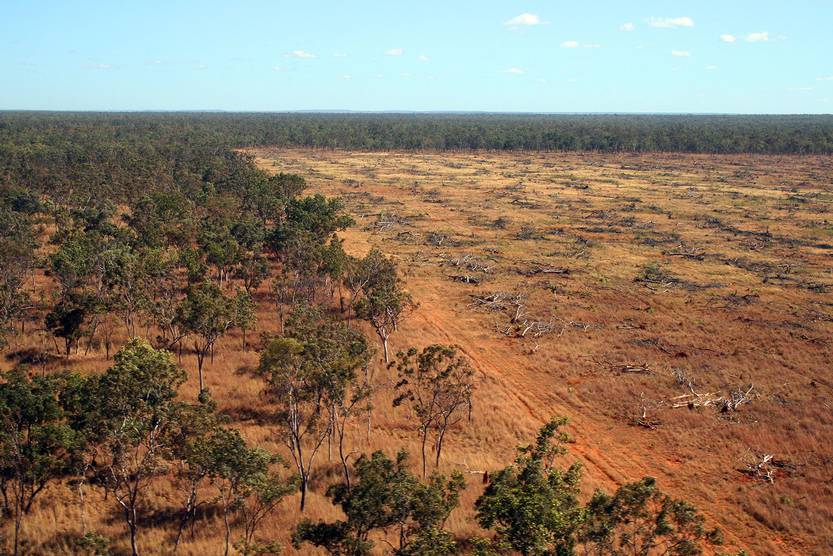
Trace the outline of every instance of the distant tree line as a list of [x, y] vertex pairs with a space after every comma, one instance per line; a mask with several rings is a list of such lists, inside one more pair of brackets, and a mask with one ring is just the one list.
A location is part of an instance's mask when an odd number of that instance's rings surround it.
[[[125, 542], [134, 556], [142, 552], [153, 484], [174, 485], [180, 504], [171, 512], [165, 549], [174, 552], [213, 514], [222, 520], [223, 553], [272, 554], [281, 549], [261, 526], [288, 494], [297, 492], [302, 513], [325, 450], [340, 471], [326, 495], [343, 510], [344, 519], [323, 523], [301, 518], [291, 532], [293, 544], [318, 546], [332, 554], [364, 556], [382, 541], [399, 555], [492, 554], [663, 554], [690, 556], [721, 540], [692, 506], [661, 493], [651, 478], [623, 486], [612, 495], [598, 492], [587, 502], [580, 501], [580, 466], [555, 466], [555, 458], [564, 455], [563, 419], [545, 425], [534, 445], [521, 449], [514, 464], [493, 473], [476, 505], [477, 521], [489, 537], [457, 539], [445, 528], [450, 513], [459, 506], [464, 482], [461, 474], [439, 475], [444, 443], [475, 412], [477, 373], [456, 346], [434, 345], [391, 353], [387, 341], [417, 304], [407, 292], [395, 262], [375, 248], [362, 257], [348, 256], [338, 233], [354, 223], [339, 199], [306, 194], [303, 177], [259, 171], [249, 158], [228, 149], [234, 136], [234, 119], [212, 115], [76, 115], [18, 114], [0, 116], [2, 164], [0, 195], [0, 351], [32, 327], [43, 340], [42, 349], [23, 349], [7, 355], [19, 364], [0, 376], [0, 541], [15, 556], [31, 550], [23, 525], [36, 503], [60, 483], [76, 492], [84, 534], [75, 540], [78, 553], [107, 554], [112, 540], [87, 527], [85, 509], [93, 489], [124, 525]], [[261, 384], [272, 440], [286, 449], [277, 455], [247, 441], [212, 397], [213, 361], [231, 330], [239, 331], [243, 350], [257, 349], [260, 361], [252, 373]], [[377, 352], [357, 321], [375, 333], [393, 382], [393, 406], [409, 412], [409, 423], [420, 444], [420, 473], [413, 474], [405, 452], [359, 454], [347, 431], [363, 418], [371, 434], [375, 396], [371, 362]], [[70, 373], [61, 362], [89, 353], [105, 357], [107, 369], [100, 373]], [[179, 391], [189, 376], [182, 367], [183, 353], [193, 353], [196, 395], [187, 400]], [[258, 315], [276, 324], [251, 343], [248, 334], [258, 328]], [[272, 116], [240, 116], [266, 129]]]
[[240, 164], [229, 152], [231, 148], [269, 145], [356, 149], [592, 151], [607, 152], [645, 152], [833, 154], [833, 115], [741, 116], [699, 115], [522, 115], [500, 114], [314, 114], [292, 113], [257, 114], [233, 113], [85, 113], [1, 112], [0, 117], [0, 183], [78, 195], [103, 193], [135, 196], [149, 187], [186, 185], [214, 173], [227, 174]]

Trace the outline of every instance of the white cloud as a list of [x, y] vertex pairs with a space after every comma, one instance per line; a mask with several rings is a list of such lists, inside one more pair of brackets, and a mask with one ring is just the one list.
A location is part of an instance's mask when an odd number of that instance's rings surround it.
[[525, 73], [525, 70], [521, 68], [517, 67], [512, 67], [508, 69], [507, 68], [506, 73], [507, 73], [515, 75], [520, 75]]
[[531, 26], [539, 25], [544, 23], [537, 14], [525, 12], [504, 22], [504, 26], [510, 27]]
[[677, 57], [690, 57], [691, 55], [692, 54], [688, 51], [674, 50], [671, 51], [672, 56]]
[[113, 65], [108, 63], [93, 63], [86, 66], [89, 68], [99, 70], [108, 70], [113, 68]]
[[818, 77], [817, 80], [820, 81], [833, 81], [833, 75], [829, 75], [831, 76], [826, 76]]
[[561, 47], [571, 49], [584, 48], [588, 48], [592, 49], [601, 48], [603, 45], [596, 43], [580, 43], [574, 40], [568, 40], [561, 43]]
[[430, 61], [430, 57], [426, 55], [422, 54], [418, 56], [418, 60], [422, 62], [426, 62]]
[[765, 42], [769, 41], [769, 32], [755, 32], [747, 35], [745, 38], [747, 42]]
[[809, 86], [804, 86], [800, 87], [789, 87], [787, 90], [791, 92], [809, 92], [814, 90], [814, 88]]
[[340, 79], [343, 80], [351, 80], [352, 78], [352, 76], [348, 74], [347, 74], [340, 76]]
[[628, 22], [621, 25], [620, 30], [629, 32], [635, 30], [635, 26], [632, 22]]
[[403, 48], [392, 48], [385, 51], [385, 55], [390, 56], [401, 56], [405, 53]]
[[312, 59], [316, 57], [315, 55], [304, 50], [300, 49], [296, 49], [291, 52], [288, 56], [304, 59]]
[[287, 68], [285, 66], [281, 66], [277, 65], [278, 66], [273, 66], [273, 71], [278, 72], [282, 72], [287, 71]]
[[711, 64], [713, 65], [708, 65], [704, 68], [709, 71], [714, 71], [720, 68], [716, 65]]
[[650, 18], [648, 23], [651, 27], [660, 28], [692, 27], [694, 27], [694, 21], [691, 17], [660, 18], [655, 17]]
[[719, 37], [723, 42], [730, 43], [735, 43], [737, 39], [737, 37], [731, 34], [723, 34]]
[[347, 56], [347, 54], [342, 52], [335, 52], [333, 55], [333, 57], [338, 58], [346, 58]]

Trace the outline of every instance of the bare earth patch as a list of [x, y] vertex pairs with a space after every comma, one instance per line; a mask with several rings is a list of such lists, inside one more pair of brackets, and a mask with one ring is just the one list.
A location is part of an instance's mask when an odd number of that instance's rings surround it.
[[[833, 159], [827, 157], [361, 152], [259, 149], [252, 152], [262, 169], [303, 174], [315, 191], [344, 197], [358, 224], [345, 234], [347, 248], [360, 255], [372, 245], [397, 258], [419, 308], [392, 340], [395, 348], [439, 342], [459, 344], [483, 374], [473, 425], [451, 439], [448, 461], [479, 470], [508, 462], [512, 449], [554, 413], [570, 416], [576, 442], [571, 451], [584, 463], [594, 484], [607, 487], [648, 474], [657, 477], [665, 490], [694, 502], [727, 531], [728, 541], [760, 553], [826, 554], [833, 550], [833, 373]], [[408, 434], [399, 417], [391, 413], [388, 434], [397, 439]]]

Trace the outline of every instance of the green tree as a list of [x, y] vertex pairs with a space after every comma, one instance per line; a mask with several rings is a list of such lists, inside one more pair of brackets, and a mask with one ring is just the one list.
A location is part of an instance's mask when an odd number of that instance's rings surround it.
[[269, 342], [260, 357], [259, 372], [266, 382], [266, 393], [276, 404], [285, 438], [300, 478], [301, 510], [305, 505], [307, 488], [313, 463], [324, 441], [334, 433], [333, 410], [346, 402], [348, 387], [357, 380], [356, 373], [367, 362], [366, 345], [360, 334], [350, 330], [343, 324], [330, 321], [318, 310], [310, 308], [297, 308], [289, 320], [285, 336]]
[[95, 434], [98, 445], [96, 460], [97, 474], [118, 505], [122, 513], [129, 532], [133, 556], [139, 553], [138, 533], [140, 522], [138, 510], [147, 486], [157, 474], [165, 470], [172, 455], [179, 428], [182, 405], [176, 398], [178, 389], [186, 379], [185, 372], [175, 363], [171, 354], [163, 350], [155, 350], [146, 340], [136, 339], [130, 341], [114, 356], [115, 364], [102, 374], [85, 393], [84, 414], [91, 434]]
[[645, 555], [657, 553], [672, 556], [695, 556], [702, 553], [702, 543], [721, 544], [722, 540], [720, 530], [708, 530], [705, 525], [705, 519], [692, 505], [682, 500], [675, 499], [661, 492], [653, 478], [647, 477], [637, 482], [624, 484], [612, 496], [597, 490], [587, 505], [585, 521], [580, 531], [579, 540], [586, 548], [586, 554], [605, 556]]
[[6, 345], [6, 337], [13, 331], [12, 322], [17, 319], [25, 323], [24, 316], [31, 305], [31, 301], [24, 287], [25, 280], [33, 271], [35, 260], [35, 249], [37, 245], [29, 213], [36, 210], [37, 205], [33, 206], [24, 191], [15, 195], [10, 192], [0, 198], [0, 268], [4, 269], [0, 275], [0, 350]]
[[244, 353], [247, 349], [247, 332], [256, 325], [257, 321], [256, 307], [252, 298], [249, 292], [238, 290], [234, 300], [234, 324], [242, 331], [242, 345]]
[[[238, 544], [242, 549], [257, 545], [256, 532], [262, 520], [272, 512], [284, 496], [295, 489], [294, 479], [285, 479], [271, 468], [282, 460], [261, 449], [249, 447], [238, 431], [220, 424], [215, 419], [207, 429], [186, 439], [183, 453], [189, 484], [189, 493], [185, 512], [193, 513], [197, 505], [196, 498], [198, 484], [206, 480], [216, 489], [222, 510], [225, 531], [224, 542], [224, 554], [230, 553], [233, 518], [236, 514], [243, 525], [243, 534]], [[177, 536], [181, 535], [184, 522], [182, 522]]]
[[495, 529], [500, 542], [525, 555], [551, 555], [564, 556], [572, 554], [576, 543], [576, 532], [582, 521], [583, 513], [578, 497], [580, 492], [581, 466], [576, 462], [563, 472], [553, 465], [555, 458], [566, 453], [564, 444], [568, 439], [567, 435], [559, 430], [568, 422], [564, 417], [549, 422], [540, 431], [535, 444], [520, 449], [514, 464], [493, 474], [490, 483], [476, 504], [478, 522], [484, 529]]
[[[4, 512], [14, 515], [13, 554], [18, 555], [20, 547], [20, 527], [25, 514], [29, 513], [36, 498], [42, 493], [49, 483], [71, 474], [77, 469], [85, 444], [83, 435], [69, 424], [61, 396], [66, 381], [73, 379], [68, 375], [59, 375], [31, 378], [24, 368], [18, 368], [3, 374], [0, 384], [0, 485], [4, 500]], [[10, 489], [12, 502], [7, 498]]]
[[423, 478], [427, 473], [427, 457], [426, 450], [428, 438], [433, 430], [435, 434], [434, 450], [435, 456], [435, 465], [439, 466], [444, 440], [449, 428], [471, 415], [475, 373], [466, 358], [458, 354], [457, 348], [453, 346], [431, 345], [419, 352], [414, 348], [398, 354], [398, 360], [395, 364], [397, 371], [398, 381], [395, 387], [397, 394], [393, 401], [394, 406], [405, 404], [409, 406], [417, 422], [421, 441], [422, 470]]
[[45, 326], [55, 337], [63, 339], [65, 356], [69, 358], [72, 349], [85, 332], [84, 325], [90, 312], [89, 299], [83, 296], [70, 294], [60, 300], [56, 306], [45, 317]]
[[197, 358], [198, 366], [199, 388], [200, 393], [204, 392], [203, 368], [205, 359], [209, 354], [213, 352], [216, 341], [235, 325], [237, 310], [236, 300], [225, 295], [217, 284], [209, 281], [205, 281], [200, 283], [191, 285], [188, 289], [185, 297], [178, 306], [176, 319], [182, 330], [193, 336], [194, 348]]
[[567, 422], [566, 417], [551, 420], [542, 428], [534, 445], [521, 448], [514, 464], [494, 474], [489, 485], [476, 503], [478, 521], [483, 528], [496, 530], [497, 535], [492, 541], [478, 540], [477, 554], [501, 554], [513, 550], [523, 554], [565, 556], [577, 553], [599, 556], [623, 556], [659, 554], [678, 556], [695, 556], [701, 554], [703, 543], [718, 545], [723, 541], [719, 529], [706, 529], [704, 517], [690, 504], [661, 493], [653, 478], [647, 477], [637, 482], [623, 485], [612, 496], [597, 490], [586, 505], [579, 504], [581, 469], [577, 462], [562, 472], [554, 466], [554, 459], [566, 453], [564, 446], [569, 437], [559, 430]]
[[400, 543], [394, 554], [429, 554], [442, 555], [454, 553], [457, 545], [443, 527], [450, 513], [459, 504], [459, 494], [466, 484], [459, 473], [449, 478], [435, 474], [428, 483], [422, 483], [407, 470], [407, 453], [401, 450], [393, 461], [380, 450], [370, 456], [362, 455], [354, 464], [355, 482], [351, 485], [344, 483], [331, 486], [326, 493], [344, 512], [347, 519], [333, 523], [302, 521], [292, 537], [296, 548], [305, 542], [324, 548], [331, 554], [357, 556], [369, 554], [374, 545], [369, 535], [375, 530], [396, 530]]
[[389, 363], [389, 354], [388, 341], [391, 334], [398, 329], [398, 325], [407, 311], [416, 307], [409, 293], [402, 288], [398, 281], [382, 280], [377, 285], [365, 289], [365, 295], [356, 305], [355, 310], [358, 317], [367, 321], [372, 325], [383, 345], [385, 363]]

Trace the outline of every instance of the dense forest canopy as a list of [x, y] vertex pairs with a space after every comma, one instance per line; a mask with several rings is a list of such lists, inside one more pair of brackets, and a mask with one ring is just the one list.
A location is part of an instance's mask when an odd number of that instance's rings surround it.
[[447, 150], [538, 150], [628, 152], [760, 153], [833, 154], [833, 116], [604, 115], [461, 114], [210, 113], [110, 113], [0, 112], [0, 184], [22, 185], [42, 191], [67, 193], [82, 186], [87, 190], [107, 191], [111, 194], [135, 192], [150, 184], [155, 188], [193, 177], [201, 179], [234, 163], [228, 149], [264, 145], [357, 149]]

